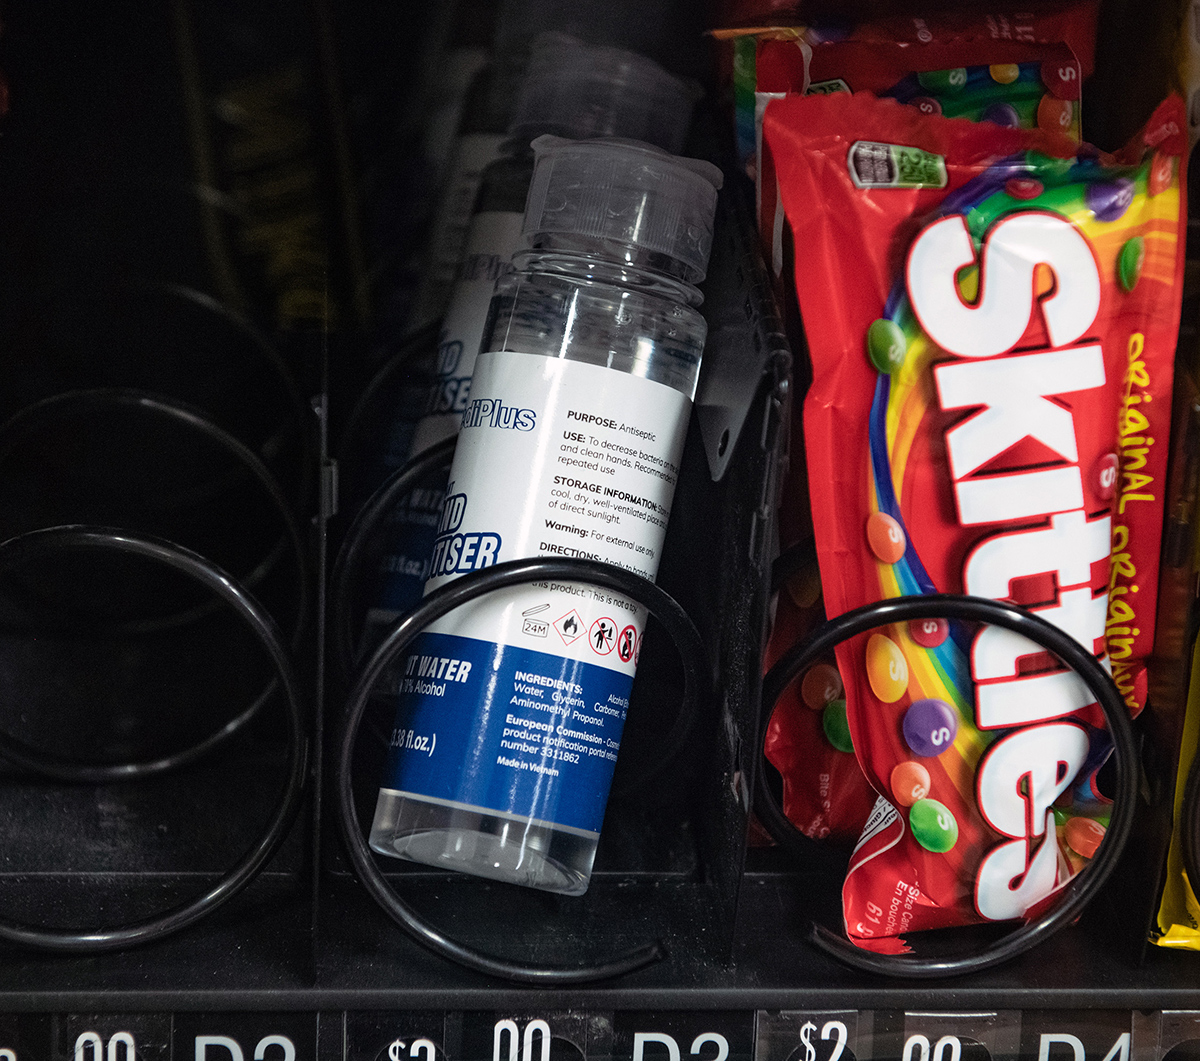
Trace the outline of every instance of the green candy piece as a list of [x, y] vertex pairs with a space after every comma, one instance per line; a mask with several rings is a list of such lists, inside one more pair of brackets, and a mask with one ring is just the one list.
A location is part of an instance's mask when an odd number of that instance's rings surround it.
[[825, 735], [828, 740], [837, 750], [847, 753], [854, 752], [848, 723], [845, 700], [833, 700], [827, 704], [822, 713], [822, 724]]
[[1035, 171], [1044, 185], [1048, 186], [1052, 183], [1060, 180], [1069, 179], [1070, 170], [1076, 165], [1075, 157], [1063, 158], [1047, 155], [1040, 152], [1031, 150], [1024, 153], [1026, 168]]
[[936, 94], [958, 95], [966, 86], [968, 76], [966, 68], [961, 67], [945, 70], [920, 72], [917, 76], [919, 84], [927, 91]]
[[875, 320], [869, 327], [867, 335], [867, 349], [868, 357], [874, 367], [880, 372], [890, 374], [903, 364], [907, 351], [907, 340], [901, 328], [894, 322], [885, 318]]
[[916, 802], [909, 810], [909, 825], [914, 837], [920, 845], [931, 852], [942, 853], [949, 851], [955, 846], [958, 838], [958, 825], [951, 811], [939, 801], [927, 798]]
[[1145, 245], [1143, 237], [1135, 236], [1124, 243], [1117, 257], [1117, 272], [1120, 285], [1124, 291], [1131, 292], [1140, 278], [1145, 258]]

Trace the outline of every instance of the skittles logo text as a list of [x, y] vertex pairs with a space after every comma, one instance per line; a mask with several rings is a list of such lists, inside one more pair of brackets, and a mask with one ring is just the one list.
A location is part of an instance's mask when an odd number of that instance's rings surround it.
[[[988, 232], [977, 255], [964, 219], [954, 214], [931, 223], [912, 244], [905, 281], [911, 305], [927, 335], [954, 358], [933, 369], [941, 409], [973, 411], [944, 433], [958, 517], [961, 526], [1019, 525], [976, 543], [963, 564], [963, 587], [968, 594], [997, 599], [1012, 597], [1014, 580], [1053, 575], [1056, 599], [1033, 610], [1092, 650], [1105, 633], [1107, 594], [1091, 590], [1091, 566], [1106, 560], [1110, 548], [1111, 516], [1088, 517], [1073, 410], [1062, 396], [1104, 387], [1106, 373], [1100, 344], [1084, 340], [1100, 310], [1102, 279], [1086, 236], [1062, 215], [1031, 210], [1004, 216]], [[1052, 806], [1082, 767], [1089, 747], [1085, 730], [1067, 718], [1094, 700], [1073, 671], [1026, 672], [1019, 662], [1042, 652], [1038, 645], [1010, 631], [985, 626], [975, 637], [970, 656], [978, 728], [1009, 731], [989, 746], [976, 773], [977, 801], [983, 817], [1005, 839], [983, 856], [975, 885], [975, 906], [982, 917], [999, 921], [1018, 917], [1055, 888], [1059, 857]], [[1036, 467], [1004, 468], [1003, 455], [1029, 438], [1040, 444], [1046, 456]], [[979, 269], [979, 298], [971, 305], [961, 297], [957, 278], [968, 266]], [[1036, 321], [1038, 313], [1049, 342], [1044, 348], [1011, 353]], [[1038, 299], [1038, 280], [1048, 268], [1054, 284]]]
[[430, 578], [461, 574], [497, 564], [502, 539], [499, 534], [482, 532], [459, 533], [467, 505], [466, 494], [450, 492], [443, 503], [431, 564]]

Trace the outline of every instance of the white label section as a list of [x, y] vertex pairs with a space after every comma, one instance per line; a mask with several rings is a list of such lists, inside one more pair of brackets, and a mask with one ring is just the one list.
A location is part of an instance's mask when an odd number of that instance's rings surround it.
[[[594, 365], [509, 351], [480, 354], [457, 446], [426, 593], [466, 572], [507, 560], [538, 556], [577, 556], [606, 561], [654, 579], [658, 566], [685, 439], [691, 401], [676, 390], [640, 377]], [[617, 594], [581, 584], [543, 584], [482, 597], [428, 628], [533, 649], [633, 673], [644, 625], [645, 610]]]
[[425, 258], [424, 272], [415, 298], [409, 326], [411, 332], [437, 321], [446, 307], [461, 259], [484, 169], [499, 156], [504, 137], [498, 134], [473, 133], [460, 135], [451, 156], [442, 192], [437, 201]]
[[436, 378], [428, 396], [424, 414], [415, 429], [412, 446], [413, 455], [421, 453], [444, 439], [457, 433], [463, 412], [469, 400], [475, 363], [480, 347], [496, 280], [511, 269], [511, 259], [520, 241], [523, 219], [522, 212], [483, 211], [472, 218], [457, 278], [439, 336]]

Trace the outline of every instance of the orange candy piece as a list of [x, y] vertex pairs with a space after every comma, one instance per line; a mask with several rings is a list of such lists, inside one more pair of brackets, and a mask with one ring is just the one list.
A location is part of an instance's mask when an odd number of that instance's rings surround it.
[[876, 511], [869, 516], [866, 522], [866, 533], [868, 544], [873, 554], [884, 563], [894, 564], [902, 558], [906, 549], [906, 537], [899, 522], [885, 513]]
[[1047, 94], [1040, 100], [1037, 111], [1037, 126], [1046, 131], [1065, 133], [1070, 131], [1074, 118], [1074, 106], [1070, 101], [1056, 98], [1052, 95]]
[[1087, 859], [1093, 858], [1107, 832], [1105, 826], [1099, 822], [1085, 817], [1072, 817], [1064, 825], [1063, 834], [1067, 844], [1073, 851]]

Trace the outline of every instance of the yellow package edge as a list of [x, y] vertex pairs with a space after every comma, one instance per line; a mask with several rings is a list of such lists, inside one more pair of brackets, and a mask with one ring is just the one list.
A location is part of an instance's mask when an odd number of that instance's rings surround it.
[[1157, 917], [1160, 934], [1151, 938], [1151, 942], [1164, 947], [1180, 949], [1200, 950], [1200, 905], [1183, 866], [1181, 828], [1182, 808], [1187, 778], [1197, 751], [1197, 742], [1200, 737], [1200, 637], [1193, 646], [1186, 712], [1175, 788], [1172, 835], [1168, 853], [1166, 877]]

